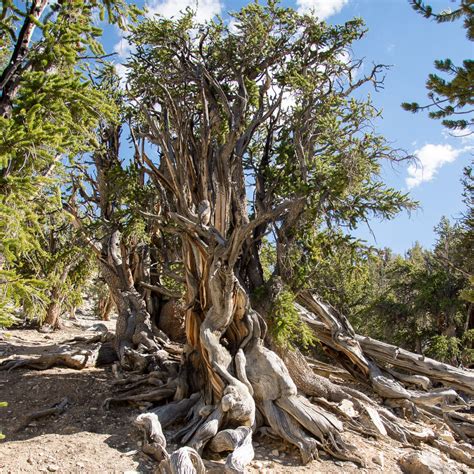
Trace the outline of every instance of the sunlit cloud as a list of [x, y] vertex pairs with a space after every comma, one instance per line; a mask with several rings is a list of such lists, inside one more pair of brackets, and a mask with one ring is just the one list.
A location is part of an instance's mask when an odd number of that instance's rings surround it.
[[325, 19], [331, 16], [340, 12], [344, 6], [346, 6], [349, 2], [349, 0], [296, 0], [297, 8], [299, 13], [314, 13], [314, 15], [321, 19]]
[[195, 18], [198, 23], [204, 22], [213, 18], [213, 17], [222, 13], [223, 3], [219, 0], [152, 0], [146, 4], [148, 17], [158, 14], [167, 18], [175, 17], [179, 17], [181, 12], [184, 12], [188, 7], [195, 12]]
[[421, 183], [431, 181], [437, 174], [441, 167], [448, 163], [454, 162], [461, 154], [474, 148], [469, 146], [457, 149], [448, 144], [427, 144], [413, 153], [417, 158], [419, 162], [409, 165], [407, 169], [408, 175], [405, 180], [407, 186], [410, 189], [420, 185]]

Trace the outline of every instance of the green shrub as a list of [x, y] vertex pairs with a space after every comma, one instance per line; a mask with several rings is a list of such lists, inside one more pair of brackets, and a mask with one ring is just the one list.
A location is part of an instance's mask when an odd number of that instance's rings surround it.
[[312, 332], [306, 323], [302, 322], [294, 305], [295, 301], [295, 297], [291, 291], [285, 289], [279, 292], [273, 303], [272, 310], [272, 326], [271, 328], [274, 339], [279, 346], [293, 348], [297, 346], [304, 349], [316, 343], [316, 339]]
[[[0, 407], [4, 407], [8, 406], [8, 403], [6, 402], [0, 402]], [[4, 439], [5, 437], [0, 430], [0, 440]]]

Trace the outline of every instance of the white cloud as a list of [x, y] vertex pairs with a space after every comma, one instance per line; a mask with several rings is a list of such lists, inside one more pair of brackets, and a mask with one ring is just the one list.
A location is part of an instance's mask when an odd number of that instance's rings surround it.
[[196, 12], [196, 21], [199, 23], [212, 19], [216, 15], [221, 14], [223, 6], [222, 2], [219, 0], [153, 0], [147, 3], [148, 16], [152, 16], [158, 14], [168, 18], [177, 17], [183, 12], [189, 7]]
[[311, 13], [314, 11], [315, 16], [321, 19], [325, 19], [341, 11], [344, 6], [348, 4], [349, 0], [296, 0], [297, 7], [299, 13]]
[[230, 18], [232, 19], [228, 22], [228, 27], [230, 32], [233, 34], [238, 34], [239, 32], [239, 27], [238, 29], [239, 21], [234, 18]]
[[114, 45], [113, 50], [117, 55], [115, 61], [115, 70], [120, 78], [120, 83], [122, 88], [125, 88], [127, 81], [127, 68], [124, 64], [132, 53], [135, 52], [135, 47], [123, 36], [127, 33], [118, 28], [116, 28], [119, 38], [118, 42]]
[[427, 144], [413, 153], [418, 159], [418, 163], [409, 165], [407, 169], [408, 175], [405, 180], [406, 184], [409, 189], [418, 186], [423, 182], [431, 181], [434, 178], [438, 171], [444, 164], [453, 162], [460, 154], [473, 148], [474, 147], [467, 147], [456, 149], [448, 144], [442, 144], [438, 145], [432, 144]]
[[125, 59], [129, 56], [132, 51], [132, 47], [128, 40], [122, 36], [121, 36], [119, 40], [114, 46], [114, 51], [121, 59]]
[[120, 88], [125, 89], [128, 81], [127, 78], [127, 74], [128, 70], [126, 66], [122, 64], [118, 63], [117, 62], [114, 66], [115, 72], [118, 76], [120, 79]]
[[471, 143], [474, 141], [474, 130], [470, 127], [466, 128], [468, 129], [463, 130], [459, 130], [455, 129], [451, 130], [445, 129], [442, 132], [444, 138], [448, 139], [453, 138], [460, 139], [462, 144]]

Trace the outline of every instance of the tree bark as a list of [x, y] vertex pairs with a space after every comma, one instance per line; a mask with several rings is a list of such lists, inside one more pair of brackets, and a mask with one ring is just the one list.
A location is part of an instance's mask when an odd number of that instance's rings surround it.
[[99, 316], [101, 320], [108, 321], [110, 320], [110, 315], [113, 309], [114, 305], [114, 303], [111, 295], [110, 292], [106, 294], [108, 295], [102, 296], [104, 297], [99, 298], [98, 305]]
[[51, 295], [51, 301], [48, 305], [46, 311], [46, 316], [43, 323], [43, 326], [49, 327], [55, 330], [61, 328], [60, 319], [61, 310], [61, 306], [57, 292], [53, 291]]
[[50, 294], [50, 302], [47, 308], [46, 313], [45, 319], [42, 324], [43, 329], [48, 328], [53, 330], [60, 329], [61, 325], [60, 316], [62, 311], [62, 307], [64, 299], [64, 295], [62, 293], [61, 288], [65, 283], [73, 265], [72, 261], [71, 263], [65, 266], [60, 276], [58, 284], [53, 287]]
[[[123, 367], [133, 370], [139, 369], [144, 370], [148, 364], [149, 360], [154, 352], [158, 352], [159, 347], [154, 340], [151, 324], [151, 319], [146, 307], [146, 301], [135, 288], [133, 279], [127, 259], [127, 251], [122, 241], [120, 232], [116, 229], [110, 237], [103, 240], [102, 247], [102, 257], [99, 262], [100, 271], [110, 290], [112, 298], [118, 313], [116, 329], [116, 348], [119, 359]], [[149, 353], [149, 357], [139, 354]]]

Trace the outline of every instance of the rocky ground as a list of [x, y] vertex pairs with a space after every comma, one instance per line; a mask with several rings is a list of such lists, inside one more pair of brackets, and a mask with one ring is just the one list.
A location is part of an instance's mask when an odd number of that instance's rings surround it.
[[[77, 370], [56, 368], [44, 371], [18, 370], [10, 372], [0, 371], [0, 401], [8, 401], [8, 407], [0, 409], [0, 429], [7, 436], [0, 444], [0, 473], [32, 472], [94, 473], [104, 472], [129, 473], [133, 472], [152, 473], [157, 465], [140, 450], [140, 435], [131, 423], [140, 412], [140, 407], [114, 405], [109, 409], [104, 408], [103, 401], [111, 395], [114, 376], [110, 367]], [[247, 471], [253, 473], [306, 473], [400, 472], [403, 464], [405, 472], [447, 472], [469, 472], [466, 468], [426, 445], [417, 449], [412, 446], [404, 446], [390, 439], [376, 440], [348, 432], [346, 438], [366, 460], [367, 468], [360, 468], [352, 463], [337, 461], [323, 454], [320, 459], [302, 467], [299, 454], [295, 448], [263, 435], [255, 436], [256, 457]], [[0, 361], [13, 356], [30, 357], [54, 350], [64, 341], [79, 334], [83, 335], [86, 328], [97, 322], [84, 318], [74, 323], [68, 323], [66, 329], [50, 334], [43, 334], [31, 328], [0, 331]], [[40, 410], [51, 407], [67, 398], [67, 405], [62, 413], [37, 419], [25, 426], [28, 416]], [[223, 472], [223, 458], [206, 461], [210, 473]], [[113, 330], [114, 320], [105, 324]], [[431, 470], [423, 470], [427, 464]]]

